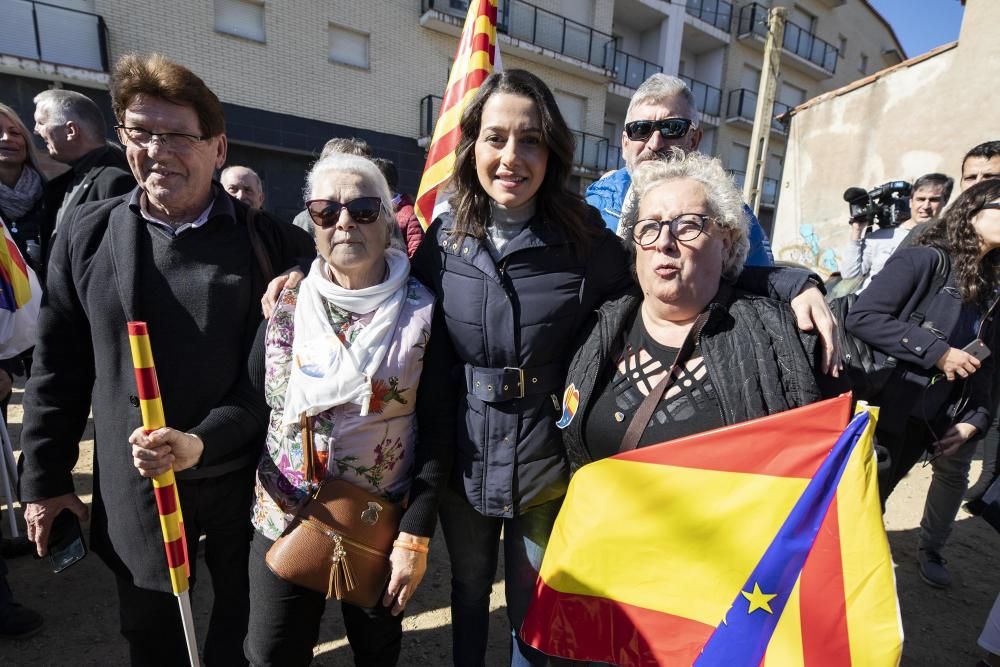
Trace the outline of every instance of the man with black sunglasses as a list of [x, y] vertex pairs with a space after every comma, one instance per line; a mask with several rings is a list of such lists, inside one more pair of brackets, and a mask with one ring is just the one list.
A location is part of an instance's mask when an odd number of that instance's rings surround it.
[[[703, 136], [695, 99], [687, 84], [680, 78], [663, 74], [654, 74], [640, 85], [629, 104], [622, 136], [622, 155], [627, 167], [618, 170], [591, 184], [586, 191], [587, 202], [599, 210], [607, 226], [625, 239], [624, 231], [618, 228], [633, 170], [644, 161], [668, 158], [671, 148], [676, 147], [686, 152], [696, 152]], [[751, 245], [746, 264], [753, 266], [772, 266], [773, 259], [765, 233], [750, 210], [746, 210], [751, 219], [750, 238]]]

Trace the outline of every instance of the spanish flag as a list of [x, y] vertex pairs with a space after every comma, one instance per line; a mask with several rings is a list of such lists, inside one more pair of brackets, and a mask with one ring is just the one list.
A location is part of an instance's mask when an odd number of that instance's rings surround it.
[[864, 407], [850, 420], [850, 396], [846, 395], [791, 411], [633, 451], [586, 465], [575, 474], [547, 547], [533, 601], [521, 630], [523, 640], [550, 655], [622, 665], [777, 666], [899, 665], [902, 631], [889, 548], [882, 522], [872, 441], [878, 410]]
[[462, 113], [476, 94], [483, 81], [492, 73], [501, 69], [497, 41], [497, 0], [470, 0], [466, 19], [429, 149], [415, 204], [415, 212], [422, 227], [426, 230], [447, 203], [443, 188], [454, 172], [455, 153], [461, 134], [459, 124]]

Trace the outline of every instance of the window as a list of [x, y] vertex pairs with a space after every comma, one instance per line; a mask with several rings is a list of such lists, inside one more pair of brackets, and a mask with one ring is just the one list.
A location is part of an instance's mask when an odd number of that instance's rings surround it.
[[867, 74], [868, 66], [868, 58], [867, 54], [862, 53], [860, 56], [859, 72], [863, 74]]
[[331, 61], [367, 69], [369, 65], [369, 35], [336, 25], [329, 24], [329, 57]]
[[839, 39], [839, 45], [838, 54], [840, 58], [844, 58], [846, 53], [847, 45], [847, 38], [840, 34]]
[[582, 130], [584, 125], [586, 106], [586, 100], [581, 96], [557, 90], [553, 91], [558, 106], [568, 127], [573, 130]]
[[263, 3], [252, 0], [215, 0], [214, 5], [216, 31], [260, 42], [266, 42], [265, 25], [265, 8]]

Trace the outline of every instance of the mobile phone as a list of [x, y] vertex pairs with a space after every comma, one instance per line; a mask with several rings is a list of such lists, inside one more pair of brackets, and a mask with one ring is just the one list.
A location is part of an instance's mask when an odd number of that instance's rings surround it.
[[84, 558], [88, 552], [84, 541], [79, 519], [68, 507], [58, 514], [53, 523], [48, 540], [49, 561], [54, 573], [59, 573]]
[[989, 357], [991, 353], [990, 349], [987, 347], [983, 341], [977, 338], [963, 348], [963, 351], [974, 357], [980, 361], [982, 361]]

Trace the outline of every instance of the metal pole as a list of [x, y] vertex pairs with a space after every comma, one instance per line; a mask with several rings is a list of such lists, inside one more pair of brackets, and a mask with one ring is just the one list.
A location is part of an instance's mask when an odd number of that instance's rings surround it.
[[200, 661], [194, 629], [194, 624], [189, 592], [185, 591], [177, 596], [179, 606], [182, 619], [182, 624], [191, 667], [200, 667]]
[[780, 62], [787, 9], [783, 7], [775, 7], [770, 10], [768, 25], [768, 33], [765, 45], [763, 66], [758, 93], [743, 193], [744, 200], [749, 204], [755, 216], [759, 213], [761, 197], [778, 77], [780, 73]]

